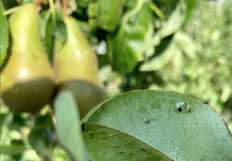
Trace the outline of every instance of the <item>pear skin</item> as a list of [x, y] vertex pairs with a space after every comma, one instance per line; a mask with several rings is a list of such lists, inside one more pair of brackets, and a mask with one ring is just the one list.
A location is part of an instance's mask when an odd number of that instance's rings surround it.
[[90, 45], [80, 30], [75, 19], [68, 16], [63, 18], [67, 29], [67, 40], [60, 52], [55, 54], [54, 63], [54, 69], [57, 82], [58, 86], [58, 92], [63, 90], [67, 90], [71, 91], [75, 99], [79, 109], [81, 119], [95, 106], [106, 99], [106, 94], [103, 85], [98, 76], [98, 62], [97, 58]]
[[13, 41], [11, 50], [11, 54], [9, 59], [6, 65], [1, 73], [1, 97], [5, 104], [11, 109], [17, 112], [29, 112], [34, 113], [41, 109], [45, 104], [50, 103], [54, 93], [55, 86], [55, 82], [54, 73], [46, 55], [44, 52], [42, 45], [40, 41], [39, 28], [39, 15], [36, 10], [36, 6], [33, 4], [26, 4], [28, 5], [23, 5], [15, 12], [11, 16], [9, 20], [9, 26]]

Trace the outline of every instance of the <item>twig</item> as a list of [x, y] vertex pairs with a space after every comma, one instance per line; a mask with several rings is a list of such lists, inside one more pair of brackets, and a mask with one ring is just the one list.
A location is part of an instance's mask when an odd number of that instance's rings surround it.
[[126, 23], [128, 21], [131, 16], [135, 14], [141, 10], [143, 4], [143, 0], [138, 0], [138, 2], [135, 8], [134, 8], [125, 14], [124, 18], [123, 19], [123, 23]]
[[165, 17], [161, 10], [153, 3], [152, 2], [151, 6], [150, 6], [153, 11], [157, 14], [159, 18], [164, 20], [165, 18]]
[[68, 7], [67, 0], [63, 0], [63, 17], [67, 17], [68, 15]]
[[20, 6], [19, 6], [12, 8], [8, 10], [4, 11], [4, 13], [3, 13], [5, 16], [12, 13], [16, 11]]
[[37, 6], [40, 5], [43, 1], [44, 0], [38, 0], [33, 3]]

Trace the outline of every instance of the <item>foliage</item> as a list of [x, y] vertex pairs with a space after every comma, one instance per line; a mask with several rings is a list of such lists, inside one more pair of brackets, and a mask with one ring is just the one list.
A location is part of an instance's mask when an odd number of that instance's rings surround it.
[[[77, 109], [76, 104], [73, 97], [71, 93], [67, 92], [64, 92], [60, 94], [55, 102], [55, 114], [57, 122], [57, 128], [56, 126], [58, 138], [60, 142], [75, 160], [88, 161], [87, 154], [84, 147], [84, 144], [81, 132], [79, 113]], [[67, 132], [69, 136], [67, 138]]]
[[2, 64], [5, 58], [6, 54], [9, 41], [8, 40], [8, 35], [7, 24], [5, 16], [3, 14], [3, 6], [1, 1], [0, 6], [1, 4], [0, 9], [0, 19], [1, 37], [0, 41], [1, 47], [0, 45], [1, 61], [1, 67], [2, 65]]
[[[116, 96], [104, 102], [93, 109], [82, 121], [84, 125], [84, 138], [89, 155], [90, 160], [114, 160], [115, 156], [119, 160], [169, 160], [165, 155], [174, 160], [231, 160], [232, 138], [229, 131], [221, 117], [210, 107], [197, 100], [192, 99], [177, 93], [151, 90], [139, 90]], [[101, 146], [101, 150], [95, 150]]]
[[[82, 120], [83, 127], [83, 137], [80, 133], [79, 122], [79, 114], [74, 105], [72, 96], [68, 93], [63, 93], [55, 102], [55, 115], [50, 105], [46, 105], [38, 114], [32, 115], [25, 113], [15, 113], [11, 111], [1, 102], [1, 160], [70, 160], [74, 159], [85, 160], [86, 155], [81, 157], [72, 151], [79, 148], [85, 154], [85, 148], [82, 142], [83, 138], [90, 159], [102, 160], [106, 158], [110, 160], [117, 158], [131, 160], [131, 153], [135, 160], [142, 156], [144, 160], [152, 160], [156, 157], [165, 160], [182, 160], [189, 156], [191, 160], [218, 158], [215, 160], [231, 160], [231, 137], [221, 117], [206, 105], [196, 100], [172, 92], [146, 91], [139, 91], [115, 96], [121, 93], [139, 89], [155, 89], [167, 91], [173, 90], [203, 101], [213, 107], [224, 119], [232, 131], [232, 74], [232, 48], [230, 44], [232, 40], [232, 22], [231, 1], [219, 2], [208, 2], [181, 0], [119, 0], [115, 1], [105, 0], [79, 0], [76, 4], [75, 0], [69, 0], [69, 7], [72, 12], [71, 16], [78, 20], [78, 24], [98, 56], [99, 66], [99, 76], [105, 84], [107, 94], [110, 99], [98, 105]], [[61, 49], [67, 38], [66, 27], [62, 19], [63, 10], [59, 1], [55, 4], [56, 12], [51, 9], [48, 2], [44, 1], [41, 6], [40, 14], [41, 18], [40, 31], [45, 50], [49, 57], [51, 64], [53, 63], [53, 55]], [[7, 25], [4, 20], [10, 17], [4, 15], [1, 7], [1, 64], [11, 43], [11, 39], [7, 33]], [[2, 0], [5, 11], [23, 4], [35, 2], [32, 0]], [[183, 111], [179, 112], [175, 104], [184, 100], [184, 108], [190, 103], [194, 108], [194, 112]], [[147, 109], [152, 103], [156, 104], [154, 109]], [[171, 149], [166, 150], [167, 139]], [[166, 116], [169, 109], [173, 115]], [[149, 133], [159, 137], [152, 138]], [[215, 144], [215, 139], [222, 140]], [[130, 111], [134, 112], [133, 119]], [[169, 131], [173, 131], [170, 138]], [[199, 119], [196, 125], [195, 118]], [[157, 128], [161, 132], [155, 132]]]

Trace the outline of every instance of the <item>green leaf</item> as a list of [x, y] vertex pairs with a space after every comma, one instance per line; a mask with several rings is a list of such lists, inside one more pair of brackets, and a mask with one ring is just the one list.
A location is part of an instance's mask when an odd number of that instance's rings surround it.
[[161, 30], [162, 31], [158, 31], [160, 32], [160, 36], [163, 37], [163, 38], [168, 36], [172, 34], [178, 30], [179, 30], [182, 25], [185, 18], [186, 8], [186, 4], [182, 1], [184, 0], [180, 0], [180, 1], [177, 5], [175, 9], [169, 18], [167, 22]]
[[46, 130], [48, 131], [47, 133], [50, 132], [48, 129], [53, 129], [52, 115], [50, 114], [46, 114], [42, 116], [39, 116], [38, 120], [35, 123], [34, 127], [32, 128], [28, 137], [28, 140], [30, 144], [37, 153], [39, 155], [43, 158], [46, 158], [48, 155], [49, 157], [49, 146], [51, 146], [51, 142], [49, 137], [53, 137], [48, 135], [46, 135]]
[[176, 45], [172, 43], [161, 53], [161, 54], [153, 58], [149, 61], [142, 64], [140, 68], [140, 71], [152, 71], [161, 69], [171, 61], [174, 56], [174, 55], [178, 54], [175, 52], [180, 52]]
[[23, 4], [27, 4], [34, 3], [36, 1], [32, 0], [22, 0], [23, 2]]
[[46, 158], [44, 157], [48, 156], [48, 145], [47, 147], [45, 140], [46, 142], [46, 138], [45, 131], [41, 132], [43, 131], [31, 131], [29, 136], [28, 139], [28, 140], [30, 144], [37, 153], [37, 154], [43, 158]]
[[55, 37], [61, 41], [60, 48], [62, 47], [62, 42], [63, 44], [66, 40], [67, 35], [66, 34], [66, 28], [62, 19], [62, 15], [61, 11], [57, 11], [56, 14], [56, 22], [55, 27], [52, 21], [52, 15], [50, 11], [44, 11], [43, 13], [42, 11], [41, 17], [40, 28], [42, 37], [44, 40], [44, 41], [46, 52], [48, 55], [50, 62], [53, 63], [53, 58], [55, 51], [57, 48], [55, 45]]
[[[150, 57], [153, 53], [153, 52], [152, 48], [155, 46], [162, 45], [164, 39], [169, 37], [171, 36], [181, 28], [185, 19], [186, 9], [186, 5], [184, 1], [182, 0], [180, 0], [175, 9], [170, 16], [167, 21], [168, 22], [163, 22], [163, 24], [161, 28], [156, 32], [154, 36], [151, 37], [151, 36], [148, 37], [146, 42], [142, 48], [141, 50], [143, 54], [144, 51], [145, 53], [144, 57]], [[157, 52], [158, 51], [156, 51], [155, 56]], [[148, 69], [144, 69], [142, 70], [146, 70]], [[167, 62], [166, 60], [165, 62]]]
[[187, 33], [180, 31], [176, 33], [174, 37], [174, 40], [173, 40], [176, 45], [177, 43], [178, 48], [182, 50], [190, 59], [195, 59], [196, 57], [197, 51], [197, 47], [196, 43]]
[[56, 126], [57, 133], [59, 142], [62, 144], [67, 151], [73, 158], [74, 159], [80, 161], [88, 161], [87, 155], [86, 153], [81, 131], [80, 122], [80, 118], [77, 106], [73, 97], [71, 93], [66, 91], [61, 93], [60, 93], [58, 97], [55, 101], [55, 114], [57, 123]]
[[158, 31], [153, 38], [153, 39], [148, 45], [147, 43], [148, 48], [150, 45], [155, 46], [159, 45], [162, 39], [173, 34], [181, 28], [183, 23], [185, 19], [186, 7], [186, 5], [183, 0], [180, 0], [175, 9], [170, 16], [167, 21], [163, 26], [162, 28], [158, 30]]
[[125, 5], [126, 0], [119, 0], [115, 1], [109, 0], [96, 0], [98, 1], [93, 1], [89, 4], [88, 11], [88, 15], [92, 21], [90, 22], [98, 24], [96, 25], [103, 29], [110, 32], [114, 31], [119, 24], [121, 17], [123, 9], [124, 3]]
[[0, 9], [0, 26], [1, 32], [0, 36], [1, 34], [0, 43], [1, 44], [0, 46], [1, 50], [0, 48], [1, 65], [2, 67], [2, 64], [6, 56], [7, 50], [9, 44], [8, 35], [8, 30], [7, 25], [6, 18], [3, 14], [3, 4], [1, 1], [0, 6], [1, 4]]
[[[136, 65], [138, 61], [138, 56], [137, 58], [136, 52], [133, 47], [133, 44], [129, 44], [129, 41], [135, 39], [133, 40], [137, 40], [139, 39], [143, 36], [139, 30], [141, 30], [140, 29], [130, 24], [124, 24], [126, 25], [122, 25], [116, 34], [113, 35], [109, 37], [108, 42], [109, 48], [109, 52], [112, 54], [113, 58], [113, 69], [121, 73], [125, 73], [130, 72], [133, 70]], [[126, 33], [126, 31], [129, 31], [129, 33]], [[131, 36], [130, 38], [127, 36]]]
[[144, 57], [143, 54], [143, 48], [147, 42], [150, 38], [152, 34], [153, 27], [151, 23], [152, 17], [152, 11], [150, 7], [150, 1], [151, 0], [144, 2], [142, 8], [141, 6], [141, 10], [130, 17], [130, 22], [122, 22], [122, 23], [119, 29], [115, 33], [111, 34], [108, 40], [109, 49], [109, 53], [111, 53], [113, 57], [113, 69], [121, 73], [126, 73], [130, 72], [134, 69], [138, 62], [138, 61], [142, 61]]
[[6, 155], [12, 155], [10, 156], [15, 155], [17, 155], [22, 154], [25, 150], [29, 149], [24, 145], [19, 145], [15, 144], [17, 145], [12, 145], [6, 146], [2, 145], [4, 146], [1, 145], [1, 148], [0, 153]]
[[191, 16], [195, 7], [196, 7], [197, 1], [198, 0], [194, 0], [188, 1], [190, 0], [185, 0], [186, 6], [187, 4], [186, 16], [184, 22], [185, 25]]
[[49, 58], [49, 59], [52, 63], [53, 60], [53, 56], [54, 42], [54, 31], [55, 27], [52, 21], [52, 14], [50, 14], [50, 15], [47, 22], [45, 32], [45, 41], [46, 53], [48, 54]]
[[7, 10], [11, 8], [15, 7], [19, 5], [19, 2], [16, 0], [2, 0], [3, 4], [5, 9]]
[[[158, 150], [174, 160], [186, 160], [190, 161], [201, 160], [218, 160], [228, 161], [232, 160], [232, 137], [223, 119], [210, 107], [202, 102], [178, 93], [150, 90], [140, 90], [119, 95], [100, 104], [90, 111], [82, 121], [84, 128], [84, 138], [89, 156], [91, 160], [101, 160], [105, 157], [109, 160], [154, 160], [153, 156], [160, 154]], [[121, 156], [121, 159], [116, 158]]]
[[176, 44], [173, 43], [173, 35], [172, 35], [163, 39], [159, 45], [157, 46], [156, 46], [154, 55], [152, 56], [140, 66], [139, 70], [142, 71], [148, 71], [159, 70], [166, 66], [171, 60], [174, 56], [176, 51], [180, 52], [179, 51], [179, 50], [176, 45]]
[[40, 27], [39, 25], [40, 29], [40, 34], [43, 40], [44, 38], [45, 40], [46, 32], [46, 28], [49, 18], [51, 14], [51, 12], [49, 11], [43, 11], [40, 15]]
[[56, 11], [56, 26], [55, 33], [54, 33], [56, 38], [60, 39], [62, 42], [63, 43], [65, 42], [67, 38], [67, 34], [66, 27], [63, 21], [62, 12], [63, 11]]
[[154, 27], [152, 23], [152, 11], [150, 7], [151, 3], [151, 0], [146, 0], [148, 1], [144, 1], [141, 9], [139, 12], [130, 17], [130, 21], [125, 26], [125, 30], [126, 40], [124, 41], [128, 42], [128, 46], [129, 46], [133, 49], [137, 56], [139, 61], [145, 60], [144, 59], [144, 52], [146, 52], [150, 49], [145, 48], [147, 49], [144, 48], [148, 42], [150, 42], [152, 38], [154, 30]]
[[53, 129], [54, 128], [52, 119], [52, 115], [48, 113], [45, 113], [47, 114], [41, 116], [41, 114], [37, 119], [33, 128], [31, 129], [34, 131], [40, 131], [45, 130], [49, 128], [49, 129]]

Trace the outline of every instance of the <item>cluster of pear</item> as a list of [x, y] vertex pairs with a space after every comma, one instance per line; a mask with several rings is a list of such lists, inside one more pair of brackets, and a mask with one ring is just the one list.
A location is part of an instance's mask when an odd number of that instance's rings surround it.
[[39, 28], [39, 15], [34, 4], [26, 4], [28, 5], [23, 5], [15, 12], [11, 16], [9, 20], [9, 26], [12, 39], [11, 55], [7, 63], [1, 72], [1, 97], [5, 104], [11, 109], [17, 112], [26, 112], [35, 113], [41, 109], [46, 104], [51, 104], [55, 96], [64, 90], [68, 90], [72, 92], [78, 105], [81, 117], [82, 119], [88, 111], [96, 105], [106, 99], [106, 96], [103, 85], [98, 76], [98, 64], [96, 56], [88, 42], [79, 29], [75, 21], [75, 19], [69, 16], [64, 17], [64, 21], [67, 29], [67, 40], [62, 48], [59, 52], [54, 54], [53, 67], [49, 62], [47, 56], [44, 52], [40, 39]]

